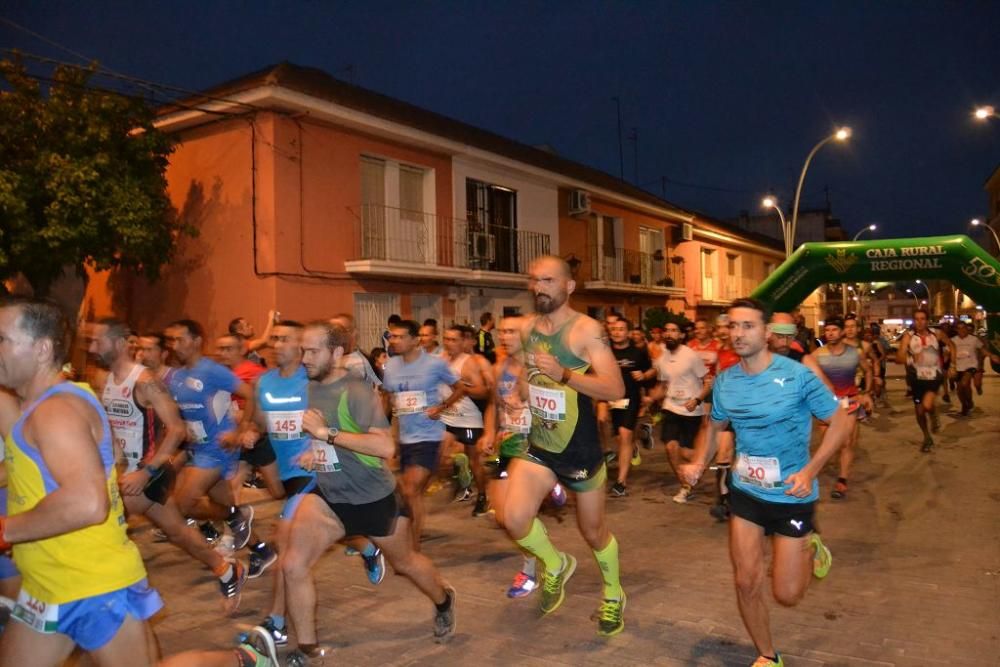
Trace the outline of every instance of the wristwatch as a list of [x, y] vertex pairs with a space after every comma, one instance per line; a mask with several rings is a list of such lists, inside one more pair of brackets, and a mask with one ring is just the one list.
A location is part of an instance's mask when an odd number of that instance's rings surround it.
[[326, 443], [333, 445], [336, 438], [339, 434], [339, 429], [332, 427], [328, 427], [328, 435], [326, 439]]
[[699, 397], [695, 397], [695, 399], [694, 399], [698, 405], [701, 405], [703, 403], [703, 399]]

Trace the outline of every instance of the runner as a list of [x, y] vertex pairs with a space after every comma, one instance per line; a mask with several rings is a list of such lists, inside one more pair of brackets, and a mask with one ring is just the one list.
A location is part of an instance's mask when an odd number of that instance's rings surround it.
[[768, 329], [768, 344], [770, 351], [776, 354], [790, 358], [801, 363], [814, 372], [821, 381], [833, 392], [834, 386], [827, 377], [813, 355], [804, 351], [797, 335], [797, 326], [791, 314], [778, 312], [772, 315]]
[[444, 349], [438, 342], [438, 336], [439, 334], [436, 322], [433, 325], [426, 322], [419, 328], [419, 340], [421, 348], [428, 354], [436, 356], [440, 356], [444, 354]]
[[272, 327], [280, 318], [280, 313], [270, 309], [267, 315], [267, 324], [264, 331], [260, 337], [255, 337], [255, 329], [244, 317], [238, 317], [229, 322], [228, 333], [238, 338], [242, 346], [240, 353], [252, 362], [265, 367], [266, 363], [259, 353], [267, 344], [270, 338]]
[[557, 481], [576, 493], [577, 522], [582, 535], [592, 548], [603, 577], [603, 599], [598, 612], [598, 635], [611, 636], [623, 631], [626, 596], [619, 579], [618, 543], [606, 525], [606, 474], [593, 407], [593, 400], [614, 401], [624, 396], [624, 383], [600, 323], [571, 309], [568, 300], [575, 287], [568, 264], [561, 258], [546, 255], [533, 261], [529, 274], [537, 315], [526, 319], [522, 332], [526, 357], [525, 364], [532, 418], [528, 452], [510, 464], [503, 520], [509, 534], [521, 547], [541, 560], [546, 569], [541, 598], [541, 611], [546, 614], [556, 611], [564, 599], [566, 583], [576, 571], [577, 559], [556, 549], [537, 515], [541, 503]]
[[153, 663], [146, 641], [146, 620], [163, 607], [159, 595], [149, 586], [139, 550], [128, 537], [115, 470], [111, 430], [103, 408], [89, 388], [62, 380], [60, 371], [68, 356], [70, 332], [66, 319], [53, 303], [33, 300], [9, 300], [0, 307], [0, 384], [15, 391], [23, 410], [5, 437], [10, 516], [0, 516], [0, 552], [13, 548], [13, 559], [24, 580], [12, 616], [0, 643], [0, 665], [50, 667], [62, 665], [77, 645], [104, 667], [145, 667]]
[[[650, 340], [646, 345], [648, 354], [651, 360], [654, 361], [661, 355], [664, 349], [663, 329], [659, 327], [653, 327], [650, 331]], [[643, 336], [643, 341], [645, 344], [645, 336]], [[637, 326], [636, 330], [641, 331]]]
[[[712, 329], [706, 318], [697, 318], [693, 324], [692, 338], [685, 344], [697, 353], [708, 371], [707, 381], [713, 382], [718, 369], [719, 353], [721, 346], [720, 342], [712, 336]], [[732, 460], [729, 458], [715, 466], [716, 478], [716, 501], [709, 509], [710, 515], [718, 521], [723, 522], [728, 520], [729, 481], [728, 477]], [[709, 420], [711, 407], [711, 392], [709, 391], [704, 400], [704, 411], [701, 429], [706, 428]]]
[[957, 392], [961, 405], [960, 415], [964, 417], [970, 414], [974, 406], [972, 386], [975, 375], [982, 372], [985, 356], [982, 340], [970, 334], [969, 325], [966, 321], [959, 321], [956, 326], [957, 336], [951, 339], [955, 349], [955, 369], [958, 376]]
[[169, 386], [170, 378], [177, 369], [169, 363], [171, 352], [167, 349], [164, 335], [159, 332], [149, 332], [139, 338], [139, 348], [136, 355], [136, 361], [149, 369], [164, 386]]
[[475, 336], [474, 352], [484, 357], [491, 365], [496, 363], [496, 348], [492, 333], [494, 326], [494, 319], [492, 313], [486, 312], [480, 316], [480, 328], [478, 332], [474, 332]]
[[[848, 489], [848, 481], [857, 443], [859, 431], [858, 423], [865, 418], [873, 410], [870, 395], [872, 384], [872, 369], [868, 359], [861, 346], [848, 344], [845, 338], [845, 320], [837, 315], [826, 319], [824, 325], [824, 336], [826, 344], [815, 351], [813, 356], [833, 386], [835, 395], [844, 401], [849, 411], [855, 418], [848, 440], [840, 450], [838, 478], [831, 492], [831, 499], [841, 499], [846, 496]], [[856, 380], [860, 368], [864, 378], [864, 390], [859, 392]]]
[[[816, 559], [828, 570], [832, 557], [813, 530], [814, 503], [818, 498], [817, 474], [849, 434], [852, 420], [833, 395], [806, 366], [773, 354], [767, 349], [766, 306], [753, 299], [737, 299], [729, 310], [734, 349], [741, 358], [740, 364], [717, 376], [713, 390], [713, 407], [707, 437], [702, 439], [692, 463], [683, 467], [689, 485], [696, 484], [713, 453], [719, 433], [731, 424], [736, 433], [737, 464], [734, 469], [731, 506], [730, 547], [739, 609], [743, 622], [760, 656], [753, 667], [781, 667], [785, 663], [772, 642], [769, 615], [764, 599], [764, 588], [768, 573], [764, 558], [766, 537], [773, 536], [772, 591], [777, 602], [788, 607], [797, 604], [805, 593]], [[811, 421], [814, 417], [831, 423], [815, 455], [809, 458]]]
[[[177, 407], [167, 390], [148, 369], [132, 360], [127, 347], [128, 326], [117, 320], [108, 317], [93, 325], [87, 352], [103, 371], [95, 388], [107, 413], [112, 430], [115, 457], [120, 463], [119, 487], [127, 514], [145, 516], [166, 535], [168, 540], [204, 564], [218, 577], [226, 614], [234, 612], [239, 604], [242, 590], [247, 579], [247, 569], [239, 560], [231, 564], [207, 544], [198, 531], [186, 523], [170, 495], [174, 474], [169, 461], [185, 435], [185, 427]], [[155, 432], [156, 420], [163, 425], [159, 438]]]
[[349, 373], [361, 379], [374, 389], [380, 388], [382, 384], [381, 378], [377, 374], [368, 358], [357, 346], [357, 332], [354, 317], [346, 313], [340, 313], [330, 319], [331, 324], [344, 328], [348, 333], [348, 346], [342, 362]]
[[[374, 392], [362, 382], [347, 375], [339, 363], [347, 337], [346, 331], [322, 321], [309, 324], [303, 332], [303, 359], [309, 379], [309, 409], [303, 419], [304, 428], [314, 440], [311, 454], [301, 462], [316, 469], [318, 488], [303, 497], [296, 511], [289, 538], [289, 548], [282, 560], [290, 616], [298, 642], [298, 651], [289, 657], [288, 665], [305, 665], [307, 658], [326, 654], [326, 647], [318, 645], [315, 626], [316, 592], [310, 569], [329, 547], [347, 535], [365, 535], [381, 549], [396, 573], [407, 577], [435, 604], [434, 635], [436, 642], [448, 642], [455, 630], [455, 590], [444, 583], [430, 559], [412, 549], [409, 519], [395, 492], [396, 480], [384, 461], [393, 455], [395, 448], [385, 413]], [[431, 359], [416, 346], [417, 323], [403, 321], [392, 334], [402, 357], [417, 352], [421, 362]]]
[[880, 361], [879, 351], [872, 342], [872, 338], [868, 332], [860, 327], [857, 317], [850, 313], [844, 320], [843, 342], [847, 345], [857, 348], [861, 354], [862, 359], [866, 360], [871, 371], [871, 381], [869, 382], [865, 379], [864, 364], [859, 364], [855, 377], [855, 382], [860, 390], [865, 391], [870, 400], [871, 407], [868, 411], [868, 415], [859, 421], [866, 421], [873, 411], [877, 385], [878, 373]]
[[[245, 547], [252, 537], [253, 507], [237, 507], [230, 480], [238, 473], [241, 438], [250, 428], [254, 410], [253, 389], [240, 381], [230, 370], [202, 356], [203, 330], [199, 323], [189, 320], [177, 320], [166, 329], [165, 337], [178, 362], [182, 364], [173, 375], [169, 388], [180, 410], [187, 427], [190, 461], [178, 474], [175, 499], [182, 515], [211, 520], [225, 519], [233, 533], [235, 549]], [[247, 400], [242, 422], [237, 428], [230, 415], [229, 406], [233, 393]], [[254, 550], [259, 552], [267, 549], [267, 545], [254, 539]]]
[[667, 322], [664, 327], [664, 353], [654, 362], [659, 382], [653, 393], [654, 399], [661, 402], [663, 413], [661, 439], [664, 444], [671, 467], [681, 482], [681, 487], [672, 500], [676, 503], [682, 504], [687, 502], [692, 493], [692, 487], [686, 484], [679, 476], [680, 465], [690, 459], [702, 421], [704, 410], [703, 402], [711, 390], [711, 380], [706, 367], [698, 353], [681, 343], [681, 329], [675, 322]]
[[922, 452], [927, 453], [932, 451], [934, 443], [931, 433], [939, 431], [940, 423], [936, 410], [935, 400], [943, 378], [943, 365], [940, 345], [944, 344], [950, 351], [953, 359], [956, 355], [954, 343], [941, 332], [929, 329], [928, 324], [929, 316], [926, 310], [918, 309], [913, 313], [913, 331], [907, 331], [901, 339], [897, 354], [897, 362], [912, 365], [913, 369], [912, 394], [915, 407], [915, 415], [917, 423], [923, 434]]
[[[10, 613], [13, 609], [21, 587], [21, 581], [20, 574], [9, 554], [2, 554], [0, 558], [0, 636], [10, 617]], [[20, 415], [20, 402], [17, 396], [12, 391], [0, 386], [0, 439], [5, 439], [11, 432]], [[0, 446], [0, 509], [5, 512], [7, 507], [7, 478], [6, 465], [4, 461], [4, 448]]]
[[[421, 535], [425, 514], [423, 496], [431, 475], [438, 470], [440, 449], [445, 432], [445, 424], [440, 420], [441, 414], [464, 396], [464, 387], [442, 358], [427, 354], [418, 345], [418, 325], [409, 319], [392, 326], [389, 342], [395, 353], [386, 364], [383, 387], [398, 419], [399, 433], [399, 453], [402, 491], [412, 516], [413, 550], [419, 552]], [[433, 403], [439, 397], [441, 384], [450, 386], [453, 391], [443, 402]]]
[[[463, 445], [466, 466], [471, 464], [471, 471], [478, 490], [477, 500], [472, 511], [472, 516], [482, 516], [488, 512], [486, 470], [477, 444], [483, 436], [483, 412], [479, 405], [488, 404], [492, 383], [484, 382], [480, 367], [474, 356], [465, 352], [465, 336], [462, 328], [455, 324], [444, 331], [444, 359], [453, 375], [459, 378], [465, 395], [441, 414], [441, 420], [446, 426], [447, 434], [444, 442], [446, 454], [451, 451], [453, 442]], [[467, 487], [459, 490], [459, 499], [463, 500], [472, 494]], [[447, 399], [451, 392], [450, 387], [444, 386], [441, 391], [441, 399]]]
[[642, 387], [645, 382], [655, 377], [656, 372], [646, 351], [637, 349], [628, 338], [628, 323], [623, 320], [617, 320], [608, 326], [612, 350], [619, 367], [625, 388], [625, 397], [619, 400], [603, 403], [603, 411], [609, 411], [613, 436], [618, 438], [617, 456], [618, 466], [616, 482], [611, 488], [610, 493], [617, 497], [627, 496], [627, 479], [631, 465], [638, 465], [642, 462], [639, 450], [633, 439], [639, 412], [642, 405]]

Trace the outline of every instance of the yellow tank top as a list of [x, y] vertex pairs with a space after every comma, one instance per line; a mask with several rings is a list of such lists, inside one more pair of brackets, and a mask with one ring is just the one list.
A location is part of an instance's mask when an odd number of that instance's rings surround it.
[[23, 426], [27, 418], [42, 401], [57, 393], [69, 393], [84, 399], [99, 413], [103, 426], [103, 435], [98, 447], [106, 475], [110, 509], [107, 517], [102, 523], [50, 538], [13, 545], [13, 558], [22, 576], [24, 591], [41, 601], [52, 604], [62, 604], [118, 590], [133, 585], [147, 576], [138, 548], [126, 535], [126, 524], [114, 466], [110, 428], [104, 411], [89, 387], [63, 382], [52, 387], [26, 409], [5, 439], [8, 480], [8, 514], [12, 516], [29, 511], [57, 487], [39, 451], [24, 439]]

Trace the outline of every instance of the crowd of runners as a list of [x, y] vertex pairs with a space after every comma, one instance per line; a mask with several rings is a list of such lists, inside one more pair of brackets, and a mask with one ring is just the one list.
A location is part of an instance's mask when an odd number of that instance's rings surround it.
[[[877, 328], [852, 317], [827, 317], [817, 339], [798, 315], [772, 312], [754, 299], [737, 299], [717, 321], [668, 321], [648, 334], [612, 311], [600, 322], [569, 307], [574, 281], [564, 260], [543, 256], [529, 269], [534, 314], [481, 318], [479, 328], [390, 318], [381, 348], [358, 350], [354, 319], [348, 313], [302, 323], [273, 314], [259, 338], [246, 320], [233, 320], [226, 334], [210, 342], [199, 322], [180, 318], [159, 332], [137, 332], [116, 318], [89, 323], [83, 333], [91, 363], [78, 379], [66, 365], [71, 348], [69, 324], [56, 305], [17, 299], [0, 304], [0, 433], [5, 437], [4, 508], [0, 521], [0, 556], [0, 597], [12, 616], [0, 636], [0, 665], [59, 666], [77, 646], [103, 665], [157, 665], [146, 621], [162, 607], [125, 518], [143, 515], [168, 540], [213, 572], [225, 614], [235, 612], [250, 578], [270, 582], [270, 612], [231, 650], [182, 653], [161, 659], [160, 665], [266, 667], [279, 664], [278, 647], [294, 645], [284, 664], [302, 666], [332, 651], [317, 635], [316, 607], [323, 583], [313, 580], [313, 567], [334, 544], [357, 554], [371, 584], [379, 585], [389, 566], [429, 599], [434, 641], [447, 642], [456, 631], [457, 590], [420, 548], [429, 488], [454, 478], [456, 502], [469, 501], [472, 516], [492, 516], [524, 559], [506, 594], [513, 599], [536, 595], [542, 614], [555, 613], [578, 566], [577, 557], [553, 545], [538, 512], [544, 503], [562, 506], [571, 495], [581, 536], [590, 548], [603, 584], [595, 615], [597, 635], [608, 638], [623, 631], [628, 597], [621, 584], [618, 542], [607, 519], [606, 504], [629, 494], [629, 472], [658, 441], [665, 448], [679, 505], [689, 502], [706, 470], [713, 470], [711, 520], [728, 523], [738, 607], [763, 667], [785, 664], [772, 641], [764, 592], [768, 574], [764, 542], [772, 541], [772, 594], [781, 605], [799, 602], [812, 577], [826, 577], [833, 558], [813, 523], [820, 470], [834, 458], [838, 476], [829, 497], [842, 500], [848, 493], [861, 424], [886, 404], [886, 364], [903, 363], [925, 452], [933, 452], [938, 396], [952, 388], [967, 418], [981, 389], [987, 350], [964, 322], [951, 331], [930, 327], [926, 311], [917, 312], [895, 351]], [[267, 536], [255, 531], [253, 506], [240, 501], [246, 485], [255, 483], [282, 504], [277, 527]]]

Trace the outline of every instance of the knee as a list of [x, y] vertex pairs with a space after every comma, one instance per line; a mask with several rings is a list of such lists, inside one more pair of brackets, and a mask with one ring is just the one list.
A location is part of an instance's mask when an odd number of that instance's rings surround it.
[[515, 508], [504, 508], [498, 515], [498, 521], [502, 517], [502, 524], [513, 539], [520, 539], [528, 534], [534, 515], [529, 515], [526, 511]]
[[606, 546], [610, 538], [610, 534], [605, 523], [597, 523], [595, 524], [582, 524], [579, 526], [581, 534], [590, 547], [595, 550], [600, 550]]
[[750, 598], [755, 598], [761, 595], [764, 579], [763, 573], [757, 570], [737, 570], [735, 576], [735, 585], [738, 596], [745, 599]]
[[772, 591], [776, 601], [783, 606], [790, 607], [794, 606], [800, 602], [804, 595], [805, 591], [805, 586], [786, 582], [780, 582], [775, 579]]
[[279, 565], [282, 573], [287, 580], [300, 580], [308, 575], [310, 565], [307, 560], [301, 552], [295, 549], [290, 549], [280, 556]]

